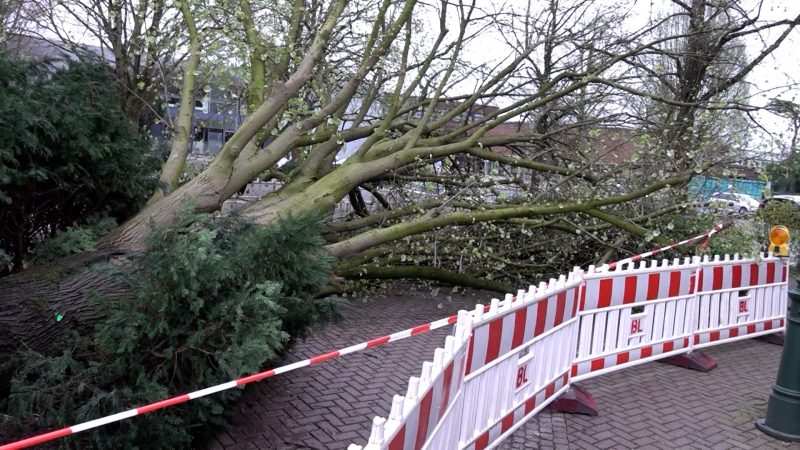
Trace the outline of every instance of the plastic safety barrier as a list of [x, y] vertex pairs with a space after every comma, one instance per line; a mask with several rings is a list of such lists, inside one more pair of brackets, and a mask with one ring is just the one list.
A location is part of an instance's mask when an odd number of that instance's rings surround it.
[[[376, 417], [366, 449], [410, 450], [425, 449], [479, 450], [493, 447], [569, 388], [571, 383], [662, 358], [689, 353], [698, 348], [783, 331], [786, 311], [788, 267], [786, 259], [763, 254], [757, 259], [744, 259], [734, 255], [641, 262], [627, 261], [611, 266], [591, 267], [585, 272], [578, 268], [556, 280], [493, 301], [488, 309], [478, 304], [473, 312], [461, 311], [454, 333], [434, 355], [434, 362], [424, 362], [421, 377], [411, 377], [406, 397], [395, 396], [388, 421]], [[352, 444], [349, 450], [358, 450], [363, 447]]]

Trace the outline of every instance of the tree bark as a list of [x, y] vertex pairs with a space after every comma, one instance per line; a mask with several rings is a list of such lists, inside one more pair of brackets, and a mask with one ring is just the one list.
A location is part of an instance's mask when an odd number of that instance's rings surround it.
[[121, 277], [113, 275], [108, 267], [100, 268], [95, 265], [109, 263], [124, 270], [131, 270], [131, 265], [121, 255], [100, 251], [70, 257], [21, 273], [0, 280], [0, 354], [4, 358], [19, 350], [28, 350], [45, 353], [59, 350], [60, 339], [67, 331], [76, 331], [84, 337], [104, 314], [102, 306], [103, 302], [112, 302], [129, 297], [127, 286]]

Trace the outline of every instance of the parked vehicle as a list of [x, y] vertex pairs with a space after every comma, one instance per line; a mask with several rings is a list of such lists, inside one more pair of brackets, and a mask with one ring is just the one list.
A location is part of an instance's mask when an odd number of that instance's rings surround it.
[[780, 204], [784, 204], [788, 203], [796, 207], [800, 208], [800, 195], [776, 195], [765, 199], [760, 202], [759, 208], [762, 208], [769, 204], [774, 204], [778, 203]]
[[759, 201], [752, 197], [745, 194], [723, 192], [725, 193], [715, 192], [709, 198], [708, 202], [703, 205], [712, 208], [725, 209], [735, 213], [744, 214], [751, 213], [757, 210], [760, 206]]

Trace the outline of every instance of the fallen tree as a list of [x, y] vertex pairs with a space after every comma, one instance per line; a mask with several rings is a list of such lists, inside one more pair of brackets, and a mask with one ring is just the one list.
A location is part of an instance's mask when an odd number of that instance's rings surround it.
[[[68, 329], [86, 333], [102, 315], [88, 299], [95, 294], [113, 300], [126, 298], [126, 291], [109, 272], [90, 268], [98, 262], [126, 271], [136, 267], [137, 254], [147, 251], [150, 233], [175, 225], [184, 204], [192, 204], [196, 212], [213, 212], [255, 178], [281, 180], [282, 188], [247, 206], [240, 214], [252, 222], [266, 227], [286, 218], [311, 214], [330, 215], [344, 198], [355, 199], [356, 215], [330, 224], [325, 236], [342, 275], [349, 278], [405, 276], [504, 289], [503, 270], [520, 263], [514, 273], [529, 277], [561, 271], [561, 265], [596, 259], [613, 247], [621, 232], [640, 240], [659, 238], [635, 220], [682, 202], [680, 187], [695, 173], [740, 157], [736, 150], [682, 154], [677, 165], [665, 142], [639, 150], [618, 165], [607, 163], [616, 148], [597, 144], [596, 135], [620, 122], [619, 108], [629, 96], [646, 96], [681, 112], [663, 115], [663, 130], [679, 123], [682, 141], [694, 139], [686, 121], [701, 121], [700, 111], [748, 107], [737, 102], [720, 103], [721, 97], [785, 40], [800, 18], [791, 18], [764, 25], [735, 4], [714, 6], [695, 0], [691, 8], [629, 32], [610, 25], [625, 18], [581, 0], [564, 7], [554, 0], [542, 11], [496, 13], [479, 9], [474, 3], [442, 3], [435, 8], [409, 0], [362, 4], [335, 0], [312, 9], [301, 0], [290, 2], [284, 11], [256, 10], [245, 0], [228, 17], [230, 30], [239, 30], [250, 61], [244, 63], [250, 88], [247, 117], [207, 167], [196, 176], [179, 184], [187, 147], [175, 144], [161, 177], [161, 189], [140, 212], [99, 241], [98, 251], [0, 280], [0, 355], [24, 349], [46, 351], [53, 338]], [[703, 53], [707, 68], [726, 63], [723, 50], [742, 37], [774, 28], [781, 32], [755, 57], [710, 84], [705, 69], [680, 82], [693, 94], [640, 92], [632, 87], [631, 74], [642, 67], [640, 56], [659, 53], [681, 61], [694, 55], [661, 45], [704, 35], [717, 42], [718, 53]], [[491, 28], [505, 37], [508, 56], [485, 63], [470, 63], [465, 54]], [[558, 263], [529, 250], [521, 262], [519, 249], [555, 238], [571, 241]], [[413, 19], [433, 10], [439, 15], [438, 33], [422, 46], [417, 45], [421, 25]], [[276, 45], [256, 28], [265, 15], [280, 23], [285, 40]], [[694, 26], [656, 34], [668, 20], [689, 14]], [[202, 4], [180, 4], [181, 17], [208, 20]], [[605, 224], [617, 232], [601, 237], [585, 230]], [[370, 209], [361, 204], [365, 191], [382, 200]], [[200, 91], [191, 76], [184, 76], [184, 92]], [[638, 138], [632, 131], [624, 138], [630, 143]], [[464, 93], [465, 82], [475, 86]], [[197, 23], [194, 29], [212, 30]]]

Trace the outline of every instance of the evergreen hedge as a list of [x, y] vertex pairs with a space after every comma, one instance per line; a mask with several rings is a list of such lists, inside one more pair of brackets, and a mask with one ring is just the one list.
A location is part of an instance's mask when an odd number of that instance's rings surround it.
[[[309, 326], [334, 317], [335, 301], [312, 300], [314, 293], [329, 280], [331, 258], [325, 253], [318, 220], [312, 218], [290, 219], [269, 228], [257, 227], [241, 219], [188, 218], [182, 225], [154, 233], [150, 249], [136, 264], [142, 269], [128, 278], [133, 298], [112, 303], [98, 297], [108, 315], [89, 337], [65, 336], [61, 355], [25, 354], [23, 366], [12, 378], [8, 409], [18, 432], [63, 427], [230, 380], [262, 369], [267, 361], [273, 361], [291, 337], [301, 335]], [[227, 421], [233, 403], [242, 393], [237, 388], [62, 440], [57, 445], [68, 448], [188, 448]]]

